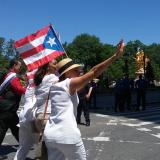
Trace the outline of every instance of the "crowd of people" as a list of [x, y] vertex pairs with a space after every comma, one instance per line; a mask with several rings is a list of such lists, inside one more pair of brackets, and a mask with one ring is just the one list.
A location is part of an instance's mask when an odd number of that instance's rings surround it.
[[[115, 112], [124, 112], [125, 110], [130, 111], [136, 111], [145, 110], [146, 91], [147, 83], [145, 79], [143, 77], [141, 73], [136, 80], [130, 79], [128, 75], [126, 74], [122, 79], [118, 79], [116, 82], [115, 89], [115, 104], [114, 108]], [[136, 105], [134, 106], [131, 105], [133, 89], [134, 90], [136, 91]]]
[[[73, 60], [67, 57], [58, 62], [54, 60], [42, 66], [36, 71], [34, 79], [34, 85], [30, 85], [28, 81], [27, 86], [23, 86], [18, 76], [21, 66], [21, 61], [15, 59], [11, 61], [9, 72], [4, 77], [4, 79], [0, 86], [0, 138], [1, 146], [6, 133], [9, 128], [19, 144], [19, 147], [13, 160], [21, 160], [25, 159], [29, 150], [33, 144], [37, 144], [41, 139], [42, 143], [42, 149], [47, 153], [44, 158], [50, 160], [61, 160], [65, 159], [72, 160], [86, 160], [86, 151], [82, 140], [80, 131], [77, 125], [81, 122], [81, 114], [82, 110], [85, 110], [86, 127], [90, 125], [90, 118], [87, 112], [87, 99], [88, 101], [93, 88], [92, 86], [88, 87], [87, 91], [82, 91], [94, 79], [102, 74], [106, 69], [110, 65], [123, 54], [123, 50], [124, 46], [123, 42], [120, 42], [115, 53], [109, 58], [98, 64], [84, 74], [81, 74], [81, 70], [82, 66], [73, 62]], [[18, 118], [17, 112], [20, 103], [22, 109]], [[33, 128], [39, 128], [39, 131], [35, 132]], [[78, 115], [77, 112], [77, 106], [78, 108]], [[20, 127], [17, 127], [19, 123]]]

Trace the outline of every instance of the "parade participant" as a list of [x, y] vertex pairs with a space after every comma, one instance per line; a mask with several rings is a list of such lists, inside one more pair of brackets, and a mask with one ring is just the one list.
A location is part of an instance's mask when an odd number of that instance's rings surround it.
[[123, 86], [122, 79], [120, 78], [116, 80], [116, 83], [114, 89], [114, 99], [115, 97], [114, 101], [115, 101], [114, 111], [117, 112], [119, 111], [122, 112], [122, 109], [123, 107], [122, 108], [123, 104], [122, 106], [123, 101], [122, 103], [123, 99], [123, 94], [122, 96]]
[[[36, 107], [35, 116], [36, 118], [41, 120], [43, 116], [45, 109], [46, 101], [49, 94], [50, 86], [59, 80], [57, 70], [57, 63], [54, 59], [52, 62], [50, 62], [42, 67], [36, 72], [34, 80], [36, 86], [35, 93], [37, 101], [36, 103]], [[49, 107], [47, 107], [46, 117], [48, 117], [51, 111], [50, 103], [49, 102]]]
[[[59, 76], [57, 70], [57, 62], [56, 60], [52, 60], [54, 61], [50, 62], [46, 65], [45, 65], [36, 72], [34, 80], [36, 86], [35, 93], [37, 101], [36, 104], [35, 119], [36, 117], [36, 127], [37, 125], [39, 132], [40, 130], [40, 134], [43, 134], [43, 131], [46, 123], [48, 119], [49, 115], [51, 111], [51, 105], [49, 100], [48, 102], [48, 98], [50, 93], [50, 89], [51, 85], [57, 82], [58, 82], [59, 78], [57, 77]], [[40, 155], [42, 159], [48, 159], [47, 156], [47, 150], [44, 142], [42, 139], [42, 147], [39, 151], [38, 149], [38, 155]], [[47, 109], [45, 112], [45, 107], [47, 107]], [[45, 120], [44, 117], [44, 113], [45, 115]]]
[[2, 142], [8, 129], [10, 129], [14, 137], [15, 137], [18, 142], [19, 140], [19, 127], [16, 125], [19, 123], [19, 119], [17, 113], [16, 113], [19, 106], [21, 95], [25, 93], [26, 89], [21, 83], [19, 78], [17, 75], [17, 73], [19, 73], [21, 66], [22, 65], [20, 61], [16, 59], [13, 59], [10, 61], [9, 72], [5, 75], [3, 83], [0, 86], [0, 146]]
[[[137, 81], [136, 79], [135, 86], [137, 93], [137, 104], [136, 111], [140, 111], [140, 109], [145, 110], [146, 108], [146, 103], [145, 105], [146, 101], [146, 88], [147, 84], [146, 86], [146, 80], [142, 77], [142, 73], [141, 75], [140, 73], [139, 78]], [[141, 107], [143, 108], [140, 108]]]
[[[34, 76], [34, 82], [35, 86], [33, 89], [33, 86], [28, 88], [28, 95], [25, 95], [26, 102], [24, 108], [21, 119], [23, 119], [20, 124], [20, 146], [14, 158], [14, 160], [25, 160], [30, 148], [35, 144], [37, 144], [39, 140], [39, 133], [37, 133], [33, 132], [31, 123], [30, 123], [34, 118], [38, 118], [41, 119], [44, 112], [45, 103], [48, 95], [50, 86], [56, 81], [58, 81], [58, 77], [55, 75], [56, 69], [56, 62], [54, 59], [53, 61], [46, 64], [40, 67], [36, 72]], [[50, 105], [49, 103], [47, 114], [51, 113], [50, 112]], [[31, 117], [30, 115], [36, 115], [34, 116], [36, 117]], [[40, 156], [42, 155], [37, 155]], [[33, 108], [34, 106], [34, 110]]]
[[117, 50], [115, 54], [106, 60], [93, 67], [90, 71], [85, 74], [81, 76], [79, 71], [80, 65], [73, 63], [72, 59], [68, 58], [61, 60], [58, 64], [58, 72], [60, 73], [59, 82], [52, 85], [50, 90], [51, 106], [51, 113], [46, 125], [44, 132], [44, 139], [47, 147], [48, 153], [48, 160], [62, 160], [66, 159], [73, 160], [86, 160], [86, 154], [84, 146], [81, 137], [80, 131], [77, 126], [76, 119], [76, 109], [78, 104], [78, 100], [77, 91], [84, 87], [86, 85], [94, 78], [99, 76], [105, 71], [107, 67], [111, 65], [113, 61], [114, 61], [122, 55], [124, 46], [122, 42], [119, 45]]
[[77, 109], [77, 124], [82, 124], [81, 122], [81, 118], [82, 112], [83, 112], [86, 124], [86, 126], [90, 126], [90, 121], [89, 108], [89, 104], [90, 98], [93, 88], [94, 87], [87, 85], [89, 86], [87, 86], [83, 88], [79, 91], [78, 92], [79, 103]]
[[93, 108], [95, 109], [96, 108], [97, 100], [97, 88], [99, 80], [100, 79], [93, 79], [90, 83], [90, 84], [92, 87], [92, 92], [90, 102], [90, 107], [92, 107], [91, 103], [92, 104], [93, 102]]
[[[28, 81], [28, 85], [24, 96], [21, 97], [20, 107], [21, 109], [19, 116], [19, 122], [20, 126], [19, 131], [19, 147], [14, 158], [14, 160], [25, 160], [30, 148], [32, 147], [34, 143], [38, 142], [37, 135], [38, 137], [38, 135], [32, 132], [32, 129], [31, 122], [33, 118], [33, 113], [32, 115], [33, 110], [32, 110], [36, 102], [35, 93], [34, 95], [35, 89], [35, 87], [33, 82], [33, 78], [29, 78]], [[27, 75], [33, 76], [34, 74], [34, 72], [28, 72]]]
[[83, 112], [86, 124], [86, 126], [90, 126], [90, 122], [89, 109], [89, 102], [90, 98], [93, 88], [94, 87], [90, 86], [90, 84], [86, 85], [85, 87], [78, 91], [79, 105], [78, 103], [77, 112], [77, 119], [76, 117], [77, 121], [77, 124], [81, 124], [81, 118], [82, 112]]

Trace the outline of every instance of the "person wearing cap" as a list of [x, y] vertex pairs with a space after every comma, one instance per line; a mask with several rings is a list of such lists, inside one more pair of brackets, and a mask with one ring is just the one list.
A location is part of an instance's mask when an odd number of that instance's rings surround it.
[[95, 66], [88, 72], [81, 76], [80, 75], [80, 65], [73, 62], [71, 58], [66, 58], [60, 61], [57, 65], [59, 74], [60, 74], [59, 81], [51, 86], [50, 94], [51, 104], [51, 113], [48, 121], [45, 128], [43, 137], [45, 141], [47, 147], [48, 153], [48, 160], [66, 160], [64, 159], [73, 160], [86, 160], [86, 154], [80, 131], [77, 126], [76, 117], [76, 110], [79, 102], [77, 92], [79, 90], [89, 83], [92, 79], [97, 77], [103, 73], [106, 69], [109, 66], [118, 58], [122, 55], [124, 46], [121, 41], [118, 47], [117, 51], [114, 55]]
[[[31, 82], [32, 84], [27, 87], [27, 91], [25, 95], [25, 102], [21, 113], [20, 124], [20, 130], [19, 135], [20, 139], [19, 144], [19, 148], [16, 153], [14, 160], [25, 160], [30, 148], [35, 144], [37, 144], [39, 140], [39, 133], [33, 132], [31, 121], [36, 118], [40, 118], [43, 116], [46, 100], [49, 93], [50, 85], [51, 87], [52, 83], [56, 82], [59, 80], [57, 75], [55, 75], [55, 74], [57, 70], [56, 64], [58, 63], [54, 60], [40, 67], [39, 68], [35, 73], [33, 82]], [[47, 109], [47, 116], [49, 115], [50, 111], [50, 104], [49, 102]], [[39, 157], [42, 155], [36, 155]], [[34, 86], [33, 84], [34, 81]]]

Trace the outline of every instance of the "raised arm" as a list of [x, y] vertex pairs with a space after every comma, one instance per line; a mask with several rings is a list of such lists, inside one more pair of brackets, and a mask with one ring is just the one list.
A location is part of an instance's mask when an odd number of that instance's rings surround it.
[[123, 54], [124, 44], [125, 43], [121, 40], [118, 45], [118, 47], [115, 53], [109, 58], [100, 63], [93, 67], [90, 71], [83, 75], [79, 77], [74, 78], [71, 80], [70, 89], [71, 93], [74, 93], [76, 89], [77, 90], [78, 90], [84, 87], [88, 82], [94, 78], [95, 78], [101, 75], [111, 64]]
[[117, 59], [123, 54], [124, 44], [125, 43], [121, 40], [118, 45], [117, 51], [114, 53], [114, 55], [100, 63], [92, 68], [93, 69], [89, 70], [94, 72], [94, 78], [95, 78], [102, 74], [108, 67], [109, 66]]

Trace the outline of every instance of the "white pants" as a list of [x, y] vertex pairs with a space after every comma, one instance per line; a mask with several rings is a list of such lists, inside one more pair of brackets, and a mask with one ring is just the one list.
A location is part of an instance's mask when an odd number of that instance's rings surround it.
[[19, 149], [18, 149], [14, 158], [14, 160], [25, 160], [28, 153], [31, 147], [36, 143], [38, 143], [38, 137], [39, 137], [36, 133], [32, 133], [32, 128], [30, 123], [22, 123], [24, 124], [20, 124], [19, 133]]
[[84, 146], [82, 141], [78, 142], [80, 143], [74, 144], [57, 144], [56, 142], [56, 144], [52, 142], [45, 142], [47, 147], [48, 153], [48, 160], [86, 160], [86, 154]]

